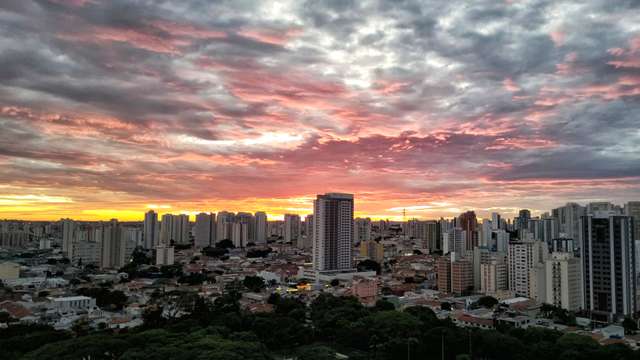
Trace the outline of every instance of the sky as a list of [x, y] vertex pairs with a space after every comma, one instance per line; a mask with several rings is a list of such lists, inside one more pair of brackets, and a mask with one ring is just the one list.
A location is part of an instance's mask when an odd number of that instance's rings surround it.
[[51, 220], [62, 218], [141, 220], [145, 211], [196, 213], [202, 211], [265, 211], [274, 219], [285, 213], [310, 214], [314, 195], [327, 192], [355, 193], [357, 215], [401, 220], [404, 208], [408, 217], [427, 218], [451, 217], [471, 208], [481, 217], [493, 211], [512, 216], [521, 207], [540, 213], [565, 203], [609, 200], [620, 204], [640, 197], [640, 2], [632, 0], [559, 1], [555, 0], [415, 1], [328, 0], [324, 1], [192, 1], [4, 0], [0, 2], [0, 218]]

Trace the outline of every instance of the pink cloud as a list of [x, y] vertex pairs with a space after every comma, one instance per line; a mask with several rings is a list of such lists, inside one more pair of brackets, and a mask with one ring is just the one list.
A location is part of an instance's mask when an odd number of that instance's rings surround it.
[[298, 28], [292, 28], [282, 31], [278, 30], [260, 29], [244, 29], [237, 32], [237, 34], [243, 37], [251, 39], [255, 41], [279, 46], [283, 46], [292, 39], [301, 34], [302, 30]]
[[503, 87], [508, 91], [513, 92], [517, 92], [521, 90], [521, 88], [510, 78], [506, 78], [503, 82]]
[[554, 31], [550, 33], [550, 36], [556, 47], [560, 47], [560, 46], [564, 45], [566, 35], [564, 32], [560, 31]]

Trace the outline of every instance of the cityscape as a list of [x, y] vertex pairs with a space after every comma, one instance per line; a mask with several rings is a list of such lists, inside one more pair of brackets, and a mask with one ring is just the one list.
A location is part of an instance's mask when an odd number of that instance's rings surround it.
[[[297, 325], [302, 328], [330, 326], [313, 317], [323, 303], [381, 311], [427, 312], [432, 321], [443, 321], [455, 327], [485, 332], [500, 329], [544, 329], [557, 336], [578, 335], [601, 345], [622, 344], [637, 349], [638, 284], [640, 273], [640, 200], [619, 205], [608, 202], [569, 203], [536, 216], [522, 208], [514, 218], [505, 218], [499, 212], [481, 220], [472, 209], [448, 219], [392, 221], [353, 217], [357, 194], [329, 193], [315, 197], [312, 215], [285, 214], [284, 220], [270, 220], [265, 212], [238, 212], [198, 213], [193, 220], [187, 214], [159, 214], [150, 209], [140, 221], [78, 221], [68, 218], [50, 222], [0, 221], [0, 278], [2, 282], [0, 312], [5, 327], [15, 324], [42, 324], [57, 332], [108, 331], [116, 333], [174, 323], [206, 315], [202, 304], [210, 303], [213, 308], [230, 301], [237, 311], [255, 317], [281, 312], [283, 305], [310, 319]], [[324, 351], [326, 359], [347, 356], [328, 346], [306, 351]], [[383, 343], [388, 356], [399, 356], [406, 348]], [[448, 355], [444, 347], [430, 354], [434, 356], [460, 356], [461, 349], [451, 348]], [[476, 356], [497, 356], [492, 350], [479, 348]], [[273, 348], [281, 351], [295, 344], [283, 342]], [[420, 354], [417, 338], [415, 354]], [[464, 356], [475, 356], [463, 350]]]
[[181, 0], [0, 0], [0, 360], [174, 360], [640, 360], [640, 0]]

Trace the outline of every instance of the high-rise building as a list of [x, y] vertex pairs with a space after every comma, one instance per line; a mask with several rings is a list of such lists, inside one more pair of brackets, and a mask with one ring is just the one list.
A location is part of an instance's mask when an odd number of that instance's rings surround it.
[[372, 227], [370, 218], [356, 218], [354, 222], [355, 222], [354, 227], [354, 242], [357, 243], [362, 243], [360, 242], [371, 240], [371, 233]]
[[76, 225], [74, 221], [70, 219], [62, 219], [62, 250], [66, 257], [72, 260], [73, 256], [73, 246], [75, 237]]
[[507, 257], [506, 253], [492, 253], [488, 260], [486, 260], [480, 264], [480, 289], [483, 294], [495, 294], [500, 291], [508, 289], [508, 280]]
[[487, 219], [483, 219], [481, 227], [480, 237], [479, 241], [479, 245], [485, 247], [489, 247], [492, 242], [493, 222]]
[[211, 246], [215, 245], [216, 241], [215, 237], [216, 233], [216, 215], [213, 213], [200, 213], [196, 215], [195, 228], [194, 226], [195, 238], [195, 248], [202, 248]]
[[522, 296], [529, 297], [531, 290], [531, 281], [532, 269], [541, 262], [540, 255], [540, 251], [539, 247], [542, 242], [530, 241], [519, 241], [509, 243], [508, 248], [509, 282], [509, 289], [518, 296]]
[[222, 211], [217, 213], [216, 228], [216, 242], [219, 242], [223, 240], [231, 240], [232, 234], [232, 225], [235, 221], [235, 214], [226, 211]]
[[429, 250], [430, 252], [442, 250], [441, 245], [441, 233], [440, 235], [441, 227], [437, 220], [426, 220], [426, 221], [414, 219], [408, 221], [406, 225], [406, 235], [419, 241], [421, 247]]
[[607, 202], [601, 201], [603, 202], [591, 202], [587, 204], [586, 209], [586, 215], [598, 213], [603, 212], [612, 212], [618, 215], [623, 215], [623, 210], [620, 206], [610, 203], [612, 202]]
[[161, 246], [156, 247], [156, 265], [173, 265], [174, 263], [174, 247], [161, 245]]
[[477, 220], [476, 215], [474, 211], [467, 211], [459, 216], [457, 220], [458, 222], [458, 227], [465, 231], [465, 250], [473, 250], [474, 246], [478, 246]]
[[256, 229], [255, 236], [255, 243], [258, 245], [267, 245], [267, 227], [268, 221], [267, 216], [265, 212], [256, 212], [254, 218], [255, 216], [255, 225]]
[[516, 230], [524, 230], [528, 229], [529, 221], [531, 218], [531, 214], [529, 210], [527, 209], [521, 209], [519, 212], [518, 219], [516, 223], [515, 222]]
[[450, 257], [445, 255], [438, 258], [436, 262], [437, 272], [437, 282], [438, 290], [443, 293], [451, 293], [451, 262]]
[[470, 294], [473, 290], [473, 266], [470, 260], [464, 259], [458, 259], [451, 262], [451, 293], [458, 295]]
[[442, 248], [443, 254], [447, 254], [453, 252], [460, 254], [464, 254], [466, 251], [465, 243], [467, 238], [466, 235], [466, 231], [456, 227], [448, 230], [448, 231], [442, 234], [443, 242]]
[[160, 239], [160, 235], [159, 233], [160, 229], [158, 219], [158, 214], [151, 210], [145, 214], [143, 229], [143, 239], [144, 243], [143, 247], [146, 249], [151, 249], [158, 245]]
[[284, 214], [284, 243], [290, 243], [294, 246], [299, 246], [297, 247], [302, 248], [302, 241], [299, 241], [301, 236], [301, 220], [299, 215], [291, 214]]
[[640, 201], [630, 201], [625, 206], [625, 215], [630, 216], [633, 220], [633, 225], [634, 241], [640, 241]]
[[314, 230], [313, 263], [314, 270], [319, 271], [331, 271], [352, 270], [353, 266], [353, 237], [354, 233], [353, 226], [354, 199], [352, 194], [330, 193], [323, 195], [318, 195], [314, 203]]
[[615, 211], [590, 213], [581, 218], [580, 229], [581, 255], [583, 274], [584, 308], [591, 311], [597, 315], [605, 316], [609, 319], [634, 314], [636, 310], [635, 249], [631, 216], [618, 215]]
[[313, 214], [312, 214], [305, 216], [304, 224], [305, 228], [304, 243], [304, 248], [308, 250], [313, 248], [314, 225], [313, 218], [314, 220], [314, 218]]
[[[579, 225], [580, 217], [585, 214], [585, 208], [576, 203], [567, 203], [566, 205], [552, 210], [552, 217], [557, 219], [559, 231], [559, 237], [565, 238], [578, 239], [579, 235]], [[579, 249], [581, 244], [577, 244]]]
[[360, 256], [371, 259], [381, 264], [384, 260], [384, 249], [383, 244], [373, 240], [368, 240], [360, 242], [359, 248], [360, 246]]
[[502, 221], [500, 214], [495, 212], [493, 213], [492, 214], [491, 224], [492, 226], [492, 230], [496, 230], [501, 229]]
[[246, 224], [246, 233], [244, 236], [246, 239], [243, 246], [249, 243], [255, 243], [255, 219], [252, 213], [245, 212], [240, 212], [236, 214], [236, 221], [242, 224]]
[[580, 259], [573, 256], [573, 252], [567, 253], [556, 252], [552, 254], [550, 258], [545, 261], [544, 268], [544, 280], [546, 288], [545, 293], [546, 297], [543, 301], [558, 307], [572, 311], [576, 311], [582, 308], [583, 303], [582, 298], [583, 294], [582, 289], [581, 263]]
[[231, 239], [230, 239], [235, 247], [240, 248], [246, 247], [249, 242], [249, 224], [245, 222], [246, 223], [240, 222], [236, 222], [231, 224], [232, 230]]
[[112, 219], [111, 221], [102, 224], [96, 228], [95, 236], [96, 240], [102, 244], [101, 257], [101, 268], [117, 269], [125, 265], [126, 240], [125, 240], [122, 229], [116, 219]]
[[160, 233], [159, 244], [169, 245], [172, 238], [173, 233], [172, 229], [173, 225], [173, 214], [165, 214], [161, 216]]
[[190, 227], [188, 214], [183, 214], [173, 216], [172, 221], [173, 221], [172, 228], [172, 235], [171, 240], [173, 240], [175, 244], [185, 244], [189, 243], [189, 227]]

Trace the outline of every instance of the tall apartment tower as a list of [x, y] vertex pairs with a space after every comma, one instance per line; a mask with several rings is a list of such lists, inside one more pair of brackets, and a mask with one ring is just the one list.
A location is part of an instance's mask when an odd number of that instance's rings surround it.
[[371, 218], [356, 218], [354, 226], [354, 242], [359, 243], [371, 240], [371, 232], [372, 228], [371, 223]]
[[465, 231], [465, 250], [473, 250], [474, 247], [478, 246], [478, 236], [477, 229], [478, 225], [476, 215], [474, 211], [467, 211], [459, 216], [457, 220], [458, 222], [458, 227]]
[[267, 225], [268, 221], [267, 216], [265, 212], [255, 212], [255, 224], [256, 228], [255, 237], [255, 243], [258, 245], [267, 245]]
[[172, 236], [172, 240], [177, 244], [185, 244], [189, 242], [189, 216], [185, 214], [181, 214], [173, 217]]
[[540, 251], [541, 242], [531, 241], [520, 241], [516, 242], [512, 242], [508, 244], [509, 289], [518, 296], [530, 297], [531, 293], [531, 284], [534, 280], [532, 278], [532, 270], [541, 262]]
[[625, 206], [625, 215], [630, 216], [633, 220], [633, 225], [634, 241], [640, 241], [640, 201], [630, 201]]
[[66, 258], [72, 259], [73, 255], [73, 247], [74, 239], [75, 235], [76, 225], [74, 221], [70, 219], [62, 219], [62, 249], [63, 253], [68, 257]]
[[294, 246], [299, 246], [297, 247], [302, 248], [301, 234], [301, 219], [299, 215], [291, 214], [284, 214], [284, 234], [283, 238], [285, 243], [290, 243]]
[[437, 272], [437, 282], [438, 290], [442, 293], [451, 293], [451, 261], [449, 256], [440, 256], [436, 262]]
[[313, 214], [310, 214], [305, 217], [304, 225], [305, 227], [304, 248], [308, 250], [313, 248], [314, 225], [313, 218], [314, 220], [314, 218]]
[[216, 235], [216, 215], [213, 213], [201, 213], [196, 215], [195, 228], [194, 227], [195, 235], [195, 247], [202, 248], [215, 245], [216, 241], [215, 237]]
[[328, 193], [324, 195], [318, 195], [314, 203], [314, 216], [313, 265], [314, 270], [319, 271], [340, 271], [353, 269], [353, 241], [354, 231], [353, 227], [354, 223], [353, 215], [354, 211], [354, 199], [352, 194], [332, 193]]
[[244, 230], [245, 234], [243, 235], [244, 239], [243, 242], [243, 246], [245, 246], [249, 243], [255, 243], [255, 219], [252, 213], [244, 212], [240, 212], [236, 214], [236, 222], [243, 224], [240, 226], [247, 229]]
[[226, 239], [231, 240], [233, 224], [235, 220], [235, 214], [225, 211], [221, 211], [217, 213], [216, 228], [216, 243]]
[[[580, 217], [585, 215], [586, 209], [577, 203], [567, 203], [566, 205], [552, 210], [552, 216], [557, 219], [558, 224], [559, 236], [563, 238], [578, 239], [580, 227], [579, 226]], [[576, 246], [581, 247], [580, 242]]]
[[571, 311], [578, 311], [582, 306], [582, 280], [580, 259], [573, 256], [573, 252], [557, 252], [552, 254], [550, 259], [546, 260], [544, 272], [546, 291], [544, 292], [546, 296], [545, 302]]
[[159, 231], [160, 231], [158, 219], [158, 214], [151, 210], [145, 214], [143, 229], [143, 233], [144, 249], [151, 249], [158, 245], [159, 241]]
[[598, 315], [606, 316], [610, 319], [633, 314], [637, 309], [635, 296], [636, 292], [635, 269], [635, 247], [633, 235], [632, 219], [628, 216], [619, 215], [615, 212], [594, 212], [582, 217], [580, 224], [581, 257], [583, 274], [584, 308]]
[[125, 262], [126, 240], [123, 235], [122, 229], [116, 219], [112, 219], [112, 220], [99, 226], [96, 232], [96, 239], [101, 242], [102, 246], [101, 255], [101, 268], [109, 268], [116, 269], [124, 266]]

